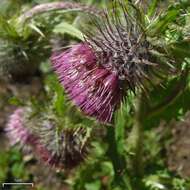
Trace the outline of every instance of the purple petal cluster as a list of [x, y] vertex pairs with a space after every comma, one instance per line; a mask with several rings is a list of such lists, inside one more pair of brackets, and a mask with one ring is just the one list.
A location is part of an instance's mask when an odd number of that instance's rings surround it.
[[48, 160], [51, 160], [52, 162], [52, 158], [50, 153], [40, 142], [40, 140], [38, 136], [36, 136], [36, 134], [32, 132], [32, 130], [26, 127], [25, 124], [25, 118], [26, 110], [22, 108], [18, 108], [18, 109], [14, 111], [14, 112], [10, 117], [7, 125], [6, 128], [7, 135], [12, 146], [13, 145], [20, 145], [22, 149], [28, 148], [32, 150], [40, 159], [44, 161], [49, 162]]
[[118, 105], [122, 97], [121, 89], [119, 87], [119, 81], [118, 77], [116, 73], [112, 72], [98, 64], [95, 53], [93, 51], [90, 47], [88, 43], [82, 43], [74, 46], [70, 49], [65, 52], [59, 53], [54, 53], [51, 58], [53, 65], [53, 67], [58, 76], [60, 82], [64, 87], [70, 98], [86, 115], [91, 116], [96, 118], [102, 122], [111, 122], [113, 113]]
[[24, 109], [20, 108], [18, 108], [18, 109], [14, 111], [14, 113], [10, 116], [9, 121], [6, 127], [6, 129], [7, 135], [10, 141], [11, 145], [14, 145], [18, 143], [23, 147], [24, 145], [32, 143], [35, 143], [36, 139], [29, 131], [28, 129], [24, 127]]

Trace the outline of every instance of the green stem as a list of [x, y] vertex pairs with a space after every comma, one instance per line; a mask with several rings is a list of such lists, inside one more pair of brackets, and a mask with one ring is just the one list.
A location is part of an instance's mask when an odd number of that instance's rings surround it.
[[109, 146], [108, 151], [107, 153], [109, 157], [110, 157], [113, 164], [113, 165], [115, 172], [116, 176], [118, 176], [124, 168], [123, 165], [121, 158], [119, 156], [117, 148], [117, 142], [115, 140], [115, 128], [113, 126], [109, 126], [107, 130], [107, 139]]
[[121, 155], [119, 153], [117, 149], [117, 144], [116, 140], [115, 129], [113, 126], [109, 126], [107, 129], [107, 134], [106, 139], [108, 143], [108, 149], [107, 154], [111, 161], [113, 165], [115, 174], [115, 178], [114, 183], [127, 190], [133, 190], [131, 184], [129, 177], [126, 172], [126, 165], [124, 157]]
[[144, 172], [143, 169], [144, 169], [143, 162], [143, 158], [142, 160], [143, 154], [143, 125], [144, 117], [146, 112], [145, 107], [146, 109], [145, 102], [145, 97], [143, 92], [137, 101], [137, 105], [135, 117], [134, 121], [134, 125], [128, 140], [128, 144], [130, 147], [130, 148], [134, 155], [132, 158], [131, 165], [132, 163], [132, 174], [134, 178], [133, 183], [134, 189], [139, 190], [142, 186], [142, 177]]
[[133, 129], [134, 141], [134, 152], [135, 154], [133, 163], [133, 167], [137, 176], [137, 177], [141, 177], [143, 173], [142, 152], [143, 154], [143, 121], [145, 113], [144, 106], [144, 99], [143, 94], [138, 100], [137, 108], [136, 112], [135, 121]]

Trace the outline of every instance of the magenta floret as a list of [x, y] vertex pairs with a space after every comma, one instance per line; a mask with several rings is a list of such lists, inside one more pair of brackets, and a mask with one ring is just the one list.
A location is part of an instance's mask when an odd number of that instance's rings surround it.
[[114, 73], [99, 65], [96, 59], [95, 53], [92, 50], [87, 43], [83, 43], [74, 46], [65, 52], [58, 54], [53, 54], [52, 61], [53, 67], [58, 76], [60, 82], [64, 87], [70, 98], [86, 115], [91, 116], [96, 118], [102, 122], [111, 122], [113, 113], [121, 99], [121, 91], [119, 87], [119, 81], [118, 76]]

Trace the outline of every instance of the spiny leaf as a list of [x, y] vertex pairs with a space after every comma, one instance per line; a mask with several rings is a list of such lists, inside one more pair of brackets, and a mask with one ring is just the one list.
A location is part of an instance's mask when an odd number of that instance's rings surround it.
[[157, 4], [159, 0], [153, 0], [150, 4], [149, 8], [148, 9], [148, 14], [147, 15], [151, 17], [151, 15], [152, 17], [155, 12]]
[[14, 27], [9, 24], [6, 19], [1, 16], [0, 17], [0, 37], [3, 37], [8, 38], [12, 37], [14, 38], [19, 36]]
[[164, 15], [161, 15], [154, 21], [148, 26], [149, 30], [148, 32], [150, 36], [158, 36], [162, 33], [164, 33], [170, 24], [175, 21], [180, 14], [182, 10], [185, 10], [188, 6], [189, 8], [190, 4], [188, 1], [182, 1], [178, 3], [176, 3], [173, 5], [171, 5], [165, 13]]
[[28, 26], [39, 34], [43, 37], [45, 37], [45, 35], [43, 33], [35, 24], [31, 23], [28, 25]]
[[190, 57], [190, 40], [185, 40], [183, 41], [170, 44], [170, 46], [169, 47], [173, 54], [174, 55], [179, 58], [183, 59], [189, 57]]
[[66, 33], [78, 39], [83, 41], [84, 40], [82, 32], [71, 24], [70, 24], [66, 22], [63, 22], [55, 26], [54, 30], [52, 31], [55, 33], [64, 34]]
[[175, 20], [179, 13], [179, 10], [175, 9], [172, 9], [168, 11], [164, 16], [160, 16], [158, 19], [151, 23], [152, 24], [148, 27], [150, 27], [150, 31], [149, 31], [151, 36], [158, 35], [159, 35], [164, 32], [167, 28], [170, 23], [171, 25], [171, 22]]

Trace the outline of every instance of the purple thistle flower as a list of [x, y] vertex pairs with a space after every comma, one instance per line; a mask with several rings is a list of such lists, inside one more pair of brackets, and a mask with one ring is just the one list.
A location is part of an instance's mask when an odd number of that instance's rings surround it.
[[[44, 125], [43, 124], [40, 130], [38, 130], [39, 134], [40, 140], [39, 146], [37, 147], [38, 153], [44, 162], [50, 166], [53, 167], [61, 169], [71, 169], [77, 166], [83, 161], [84, 161], [89, 151], [88, 152], [89, 143], [88, 141], [89, 137], [87, 133], [86, 129], [79, 127], [80, 128], [70, 129], [64, 129], [60, 131], [59, 136], [57, 133], [54, 126], [52, 129], [44, 127]], [[51, 126], [52, 122], [53, 121], [45, 121], [48, 122]]]
[[[103, 20], [97, 19], [92, 20], [92, 23], [95, 27], [95, 32], [93, 32], [93, 28], [89, 31], [85, 31], [86, 38], [84, 42], [74, 46], [65, 52], [53, 54], [51, 59], [53, 67], [58, 76], [60, 82], [64, 87], [70, 98], [86, 115], [95, 117], [102, 122], [111, 122], [113, 113], [119, 105], [123, 97], [127, 94], [128, 90], [135, 92], [137, 88], [147, 93], [147, 84], [153, 84], [153, 79], [159, 76], [158, 72], [162, 71], [162, 73], [170, 72], [171, 70], [168, 65], [172, 65], [173, 64], [164, 65], [162, 70], [162, 66], [154, 63], [157, 60], [152, 61], [151, 45], [147, 38], [145, 31], [136, 15], [130, 15], [123, 1], [118, 1], [118, 4], [122, 12], [117, 13], [116, 10], [117, 4], [113, 3], [113, 10], [110, 12], [106, 11]], [[131, 11], [135, 12], [136, 10]]]
[[60, 54], [53, 54], [52, 58], [53, 66], [55, 70], [59, 77], [60, 82], [64, 86], [66, 91], [69, 95], [70, 99], [72, 99], [76, 105], [80, 107], [81, 109], [86, 115], [95, 117], [99, 120], [103, 122], [111, 122], [112, 117], [113, 113], [121, 99], [122, 95], [121, 90], [119, 87], [119, 82], [117, 74], [111, 72], [103, 67], [98, 65], [96, 57], [93, 51], [87, 43], [83, 43], [74, 46], [69, 50]]
[[57, 135], [56, 122], [52, 120], [48, 120], [37, 116], [38, 117], [30, 118], [31, 110], [23, 108], [19, 108], [11, 115], [6, 128], [7, 135], [12, 145], [20, 145], [23, 150], [29, 150], [34, 153], [34, 155], [38, 158], [44, 163], [52, 167], [62, 169], [70, 169], [78, 165], [85, 159], [88, 152], [88, 138], [87, 132], [84, 128], [68, 129], [62, 129]]

